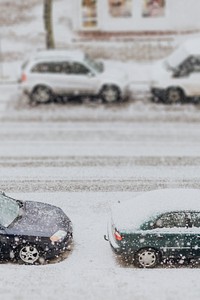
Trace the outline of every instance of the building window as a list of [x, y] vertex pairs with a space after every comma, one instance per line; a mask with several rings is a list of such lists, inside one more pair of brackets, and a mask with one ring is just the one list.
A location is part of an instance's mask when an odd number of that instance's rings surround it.
[[132, 15], [132, 0], [108, 0], [109, 8], [109, 12], [112, 17], [131, 17]]
[[143, 7], [142, 16], [145, 17], [160, 17], [165, 16], [165, 11], [166, 5], [165, 0], [143, 0]]
[[97, 27], [97, 0], [82, 0], [82, 24], [84, 28], [93, 28]]

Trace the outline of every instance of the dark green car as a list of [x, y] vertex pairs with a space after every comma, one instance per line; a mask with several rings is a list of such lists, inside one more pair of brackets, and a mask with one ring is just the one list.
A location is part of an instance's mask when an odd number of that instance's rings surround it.
[[166, 189], [153, 191], [137, 196], [130, 200], [118, 203], [113, 209], [111, 218], [108, 224], [108, 239], [112, 247], [115, 252], [134, 262], [139, 267], [150, 268], [154, 267], [165, 259], [176, 259], [183, 260], [200, 257], [200, 190], [194, 189]]

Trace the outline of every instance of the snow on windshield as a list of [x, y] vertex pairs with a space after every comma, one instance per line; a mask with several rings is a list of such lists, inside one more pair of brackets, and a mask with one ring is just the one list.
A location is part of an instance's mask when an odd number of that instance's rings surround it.
[[165, 61], [168, 66], [172, 68], [175, 68], [179, 66], [188, 56], [189, 55], [185, 47], [181, 46], [182, 47], [177, 48]]
[[10, 198], [3, 196], [5, 195], [0, 195], [0, 224], [5, 227], [8, 227], [14, 220], [18, 215], [19, 213], [19, 206], [17, 203], [17, 202]]

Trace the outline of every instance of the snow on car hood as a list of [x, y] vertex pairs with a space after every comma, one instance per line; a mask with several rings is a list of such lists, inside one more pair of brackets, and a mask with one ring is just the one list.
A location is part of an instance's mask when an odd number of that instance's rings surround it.
[[148, 82], [151, 80], [151, 76], [153, 63], [149, 62], [150, 63], [142, 63], [132, 62], [128, 64], [127, 65], [127, 66], [130, 82], [143, 83]]
[[121, 82], [127, 82], [128, 79], [126, 70], [122, 68], [120, 68], [120, 65], [118, 63], [104, 62], [104, 69], [103, 71], [99, 76], [105, 79], [106, 78], [117, 80]]
[[172, 74], [172, 70], [170, 70], [167, 66], [166, 60], [159, 60], [152, 65], [150, 75], [150, 82], [154, 82], [162, 80], [166, 80], [170, 78], [171, 78]]
[[7, 230], [13, 233], [24, 235], [31, 235], [50, 236], [57, 231], [62, 229], [66, 231], [68, 227], [69, 220], [62, 210], [60, 208], [47, 204], [38, 202], [26, 201], [24, 207], [24, 211], [22, 217], [15, 222], [12, 227]]
[[105, 71], [109, 73], [111, 69], [113, 74], [124, 74], [126, 77], [127, 83], [135, 82], [138, 83], [145, 82], [149, 82], [151, 78], [152, 63], [140, 63], [129, 61], [131, 62], [126, 62], [108, 61], [104, 61]]
[[137, 230], [144, 222], [157, 215], [162, 213], [176, 211], [188, 211], [186, 210], [200, 211], [200, 189], [164, 189], [162, 190], [157, 190], [141, 194], [127, 201], [122, 201], [116, 204], [112, 209], [112, 217], [114, 224], [118, 230], [125, 231]]
[[127, 62], [105, 61], [104, 64], [105, 68], [105, 72], [101, 74], [109, 74], [114, 77], [121, 76], [125, 73], [126, 79], [128, 84], [133, 84], [137, 83], [142, 84], [149, 83], [153, 81], [157, 81], [159, 79], [165, 79], [171, 77], [172, 71], [169, 70], [165, 64], [166, 60], [162, 59], [163, 60], [154, 61], [146, 63], [142, 62], [137, 62], [131, 61]]

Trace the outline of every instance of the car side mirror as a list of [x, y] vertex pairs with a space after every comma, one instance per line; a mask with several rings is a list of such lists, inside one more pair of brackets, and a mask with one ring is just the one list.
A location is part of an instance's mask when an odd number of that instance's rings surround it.
[[0, 226], [0, 233], [3, 232], [5, 232], [5, 227], [1, 225]]

